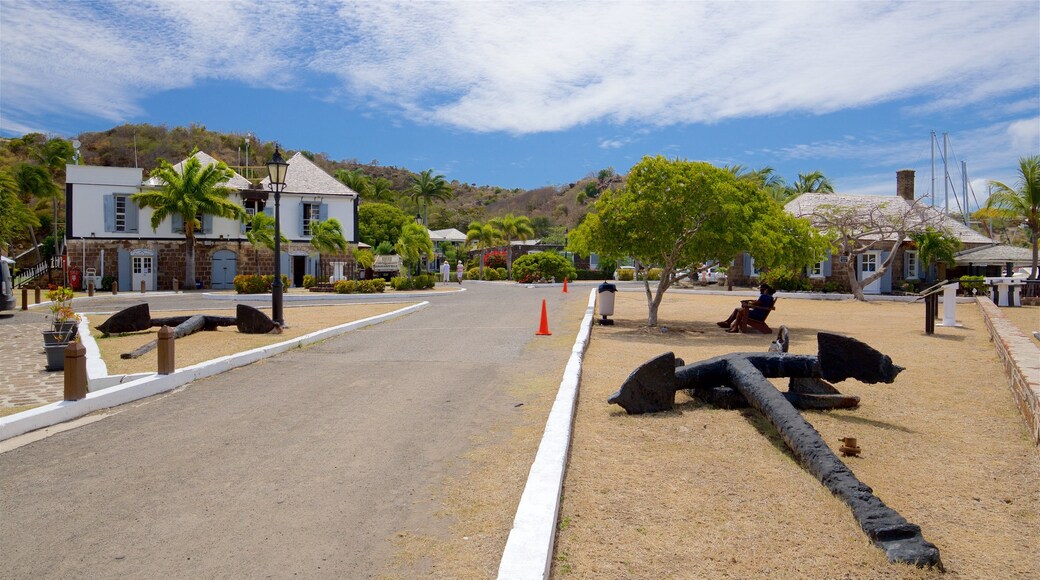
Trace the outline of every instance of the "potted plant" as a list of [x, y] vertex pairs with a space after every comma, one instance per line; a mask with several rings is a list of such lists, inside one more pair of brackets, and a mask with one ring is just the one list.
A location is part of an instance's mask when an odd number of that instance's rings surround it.
[[80, 319], [79, 315], [74, 312], [71, 306], [71, 302], [73, 297], [73, 292], [71, 288], [61, 287], [48, 291], [47, 296], [51, 303], [49, 308], [51, 315], [54, 330], [58, 332], [73, 332]]

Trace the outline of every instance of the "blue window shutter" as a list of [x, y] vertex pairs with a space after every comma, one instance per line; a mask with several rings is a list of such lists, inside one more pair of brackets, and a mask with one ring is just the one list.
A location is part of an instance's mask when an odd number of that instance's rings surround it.
[[240, 233], [245, 235], [246, 231], [247, 224], [251, 219], [251, 217], [247, 217], [247, 221], [242, 221], [240, 224]]
[[743, 260], [742, 271], [745, 276], [750, 276], [752, 273], [751, 255], [745, 252], [743, 255]]
[[288, 276], [290, 281], [290, 286], [292, 282], [292, 277], [290, 271], [290, 259], [288, 254], [283, 251], [280, 256], [280, 264], [281, 274]]
[[104, 211], [104, 232], [111, 232], [115, 231], [115, 195], [105, 195], [103, 199]]
[[213, 215], [209, 214], [204, 214], [202, 221], [202, 234], [211, 234], [213, 231]]
[[322, 202], [319, 207], [319, 220], [324, 221], [328, 219], [328, 204]]
[[131, 201], [130, 201], [129, 196], [126, 201], [126, 231], [129, 232], [135, 233], [139, 231], [139, 209], [137, 205]]
[[172, 231], [175, 233], [185, 233], [184, 222], [183, 217], [179, 214], [174, 214], [172, 217]]
[[908, 257], [911, 253], [908, 251], [903, 251], [903, 271], [902, 275], [903, 279], [909, 278], [909, 262]]
[[823, 265], [823, 269], [822, 274], [826, 277], [832, 276], [832, 264], [833, 256], [829, 250], [824, 258]]
[[122, 249], [118, 249], [118, 278], [117, 282], [119, 291], [130, 291], [131, 285], [131, 273], [130, 254], [128, 250]]
[[299, 216], [298, 225], [299, 223], [298, 235], [302, 237], [305, 235], [305, 203], [301, 201], [299, 204]]

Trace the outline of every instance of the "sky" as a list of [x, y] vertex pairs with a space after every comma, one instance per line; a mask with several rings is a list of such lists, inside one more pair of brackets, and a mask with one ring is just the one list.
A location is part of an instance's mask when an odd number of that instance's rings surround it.
[[753, 168], [771, 167], [789, 183], [800, 173], [821, 170], [841, 193], [895, 194], [895, 171], [915, 168], [918, 195], [932, 191], [932, 131], [937, 132], [935, 190], [943, 206], [942, 134], [947, 133], [951, 196], [962, 191], [961, 161], [965, 162], [974, 198], [985, 199], [988, 179], [1014, 183], [1019, 157], [1040, 154], [1040, 1], [972, 2], [587, 2], [256, 0], [0, 0], [0, 137], [36, 132], [69, 137], [126, 123], [202, 125], [213, 131], [250, 133], [293, 150], [324, 152], [333, 160], [349, 159], [441, 173], [450, 180], [525, 189], [570, 183], [610, 166], [622, 174], [647, 154]]

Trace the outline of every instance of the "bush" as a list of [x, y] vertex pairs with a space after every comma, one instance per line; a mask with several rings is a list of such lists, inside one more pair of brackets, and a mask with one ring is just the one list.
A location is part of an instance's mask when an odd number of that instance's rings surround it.
[[561, 282], [564, 278], [572, 279], [576, 278], [576, 271], [572, 263], [564, 257], [553, 252], [538, 252], [538, 253], [522, 255], [513, 262], [513, 278], [522, 283], [527, 283], [543, 279], [554, 279]]
[[634, 274], [635, 274], [634, 270], [626, 269], [618, 270], [618, 281], [630, 281], [634, 280]]
[[393, 277], [390, 282], [391, 287], [398, 291], [407, 290], [418, 290], [434, 288], [436, 283], [436, 276], [431, 274], [422, 274], [411, 278], [403, 277]]
[[648, 280], [653, 281], [660, 280], [662, 269], [660, 268], [651, 268], [647, 273]]
[[303, 288], [308, 289], [313, 288], [317, 283], [315, 276], [308, 274], [303, 277]]
[[115, 278], [111, 275], [107, 275], [102, 277], [100, 290], [105, 291], [111, 291], [112, 287], [115, 282]]
[[334, 284], [334, 288], [335, 292], [343, 294], [358, 293], [382, 293], [385, 289], [385, 281], [381, 278], [375, 278], [375, 279], [355, 281], [356, 280], [340, 280]]
[[507, 263], [506, 255], [506, 251], [495, 251], [485, 254], [485, 268], [496, 268], [505, 267]]
[[508, 279], [508, 270], [504, 267], [499, 267], [495, 268], [495, 270], [498, 274], [499, 275], [499, 279], [503, 280]]
[[335, 292], [342, 294], [356, 293], [358, 289], [357, 288], [357, 282], [353, 280], [341, 280], [334, 283], [334, 288]]
[[959, 279], [961, 291], [964, 295], [971, 296], [976, 294], [985, 294], [985, 284], [983, 276], [963, 276]]
[[[237, 293], [242, 294], [271, 293], [274, 279], [274, 275], [238, 275], [232, 280]], [[283, 273], [282, 278], [283, 288], [289, 288], [290, 284], [289, 277]]]
[[501, 280], [503, 278], [495, 268], [484, 268], [484, 280], [491, 281]]
[[760, 279], [762, 283], [768, 284], [775, 289], [779, 291], [809, 291], [812, 287], [808, 278], [801, 269], [796, 270], [788, 267], [780, 266], [771, 269], [762, 273]]

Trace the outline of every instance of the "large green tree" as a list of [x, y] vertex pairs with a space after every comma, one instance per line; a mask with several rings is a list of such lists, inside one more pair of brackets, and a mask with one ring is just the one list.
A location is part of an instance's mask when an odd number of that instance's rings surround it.
[[413, 184], [408, 193], [409, 197], [417, 203], [421, 199], [423, 203], [423, 225], [428, 224], [428, 206], [431, 201], [446, 201], [452, 197], [452, 190], [443, 175], [434, 175], [432, 169], [421, 172], [418, 176], [413, 176]]
[[1022, 220], [1028, 229], [1032, 253], [1032, 263], [1030, 279], [1037, 279], [1040, 275], [1038, 268], [1038, 247], [1040, 240], [1040, 155], [1020, 158], [1018, 181], [1015, 188], [997, 180], [990, 183], [994, 189], [986, 204], [986, 208], [1004, 211], [1006, 217], [1012, 217]]
[[60, 138], [53, 138], [48, 140], [39, 148], [34, 151], [34, 155], [46, 170], [59, 192], [51, 201], [52, 211], [52, 223], [53, 255], [61, 254], [61, 245], [58, 235], [59, 208], [61, 204], [61, 185], [65, 180], [66, 165], [74, 158], [74, 148], [70, 142]]
[[[249, 222], [250, 226], [245, 234], [248, 241], [254, 249], [254, 262], [257, 274], [261, 274], [259, 266], [259, 248], [266, 248], [273, 252], [275, 247], [274, 239], [275, 229], [275, 222], [274, 217], [262, 212], [258, 212], [254, 214]], [[290, 243], [283, 233], [279, 241], [283, 244]]]
[[501, 239], [499, 233], [493, 226], [488, 223], [482, 223], [478, 221], [473, 221], [469, 225], [465, 241], [465, 246], [475, 245], [480, 252], [479, 271], [479, 277], [483, 280], [484, 257], [487, 249], [497, 244]]
[[196, 231], [202, 228], [201, 216], [210, 215], [238, 220], [246, 218], [245, 210], [227, 198], [234, 190], [224, 185], [235, 173], [222, 162], [203, 166], [195, 155], [196, 149], [185, 162], [181, 172], [164, 159], [159, 161], [159, 166], [149, 174], [163, 184], [158, 188], [131, 195], [131, 200], [141, 208], [152, 207], [151, 226], [155, 231], [163, 221], [176, 215], [183, 219], [185, 240], [185, 282], [190, 285], [195, 279], [195, 261]]
[[749, 251], [762, 266], [786, 265], [798, 268], [810, 264], [827, 246], [806, 221], [797, 219], [783, 211], [757, 184], [706, 163], [668, 159], [659, 156], [645, 158], [632, 168], [624, 189], [619, 192], [605, 192], [582, 224], [570, 232], [568, 249], [586, 255], [593, 251], [609, 259], [632, 257], [642, 265], [662, 268], [655, 292], [647, 279], [644, 283], [650, 328], [658, 326], [658, 309], [665, 293], [681, 276], [678, 271], [711, 261], [728, 261], [740, 251]]
[[505, 241], [507, 248], [507, 265], [508, 277], [512, 280], [512, 241], [517, 240], [524, 241], [535, 235], [529, 218], [523, 215], [517, 216], [511, 213], [504, 216], [492, 219], [489, 223], [498, 233], [500, 238]]
[[[54, 181], [44, 166], [27, 163], [20, 163], [13, 168], [11, 176], [19, 192], [21, 201], [38, 218], [46, 207], [57, 208], [57, 200], [61, 193], [61, 189]], [[37, 262], [43, 261], [35, 231], [35, 227], [41, 225], [39, 219], [27, 224], [33, 247], [36, 253]]]
[[358, 212], [359, 241], [374, 247], [385, 241], [394, 244], [400, 236], [403, 226], [413, 220], [398, 207], [389, 204], [368, 202], [360, 204]]
[[432, 259], [434, 255], [434, 246], [426, 228], [418, 224], [410, 223], [404, 226], [400, 237], [394, 247], [396, 253], [400, 255], [411, 277], [413, 270], [419, 266], [424, 255]]
[[961, 248], [961, 242], [957, 237], [945, 231], [927, 225], [924, 230], [917, 231], [910, 236], [916, 245], [920, 264], [923, 268], [923, 278], [927, 284], [931, 279], [930, 274], [932, 265], [942, 262], [949, 266], [953, 265], [955, 261], [954, 254]]

